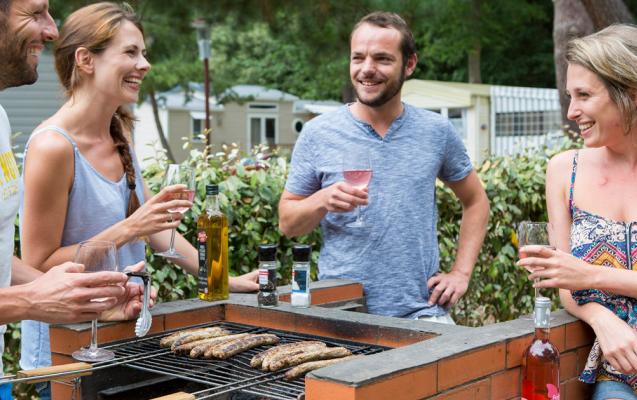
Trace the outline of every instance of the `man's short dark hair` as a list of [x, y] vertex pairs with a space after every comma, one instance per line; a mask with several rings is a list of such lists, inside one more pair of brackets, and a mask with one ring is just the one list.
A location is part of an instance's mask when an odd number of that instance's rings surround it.
[[384, 28], [395, 28], [401, 35], [401, 40], [400, 49], [402, 54], [403, 60], [405, 64], [410, 57], [416, 53], [416, 46], [412, 33], [404, 19], [397, 14], [389, 12], [377, 11], [369, 14], [360, 19], [353, 28], [350, 37], [350, 43], [351, 41], [351, 36], [361, 25], [368, 24]]

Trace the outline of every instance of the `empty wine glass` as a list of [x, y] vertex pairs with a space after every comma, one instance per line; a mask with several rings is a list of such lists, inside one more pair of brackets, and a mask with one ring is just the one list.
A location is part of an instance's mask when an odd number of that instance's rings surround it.
[[[177, 184], [181, 184], [187, 187], [182, 191], [172, 193], [172, 198], [168, 200], [187, 200], [191, 202], [194, 200], [195, 190], [195, 172], [190, 166], [182, 164], [169, 164], [162, 184], [162, 188], [165, 187]], [[155, 253], [155, 255], [170, 258], [184, 258], [184, 256], [177, 252], [174, 246], [176, 228], [173, 228], [171, 232], [171, 237], [169, 249], [163, 252]], [[188, 207], [180, 207], [167, 210], [171, 213], [179, 213], [184, 214], [188, 209]]]
[[[74, 262], [85, 265], [84, 273], [91, 273], [103, 271], [117, 271], [117, 253], [115, 243], [108, 241], [100, 241], [88, 240], [80, 243], [75, 256]], [[82, 348], [72, 353], [72, 357], [77, 360], [90, 362], [105, 361], [113, 359], [115, 355], [112, 351], [98, 348], [97, 341], [97, 318], [91, 322], [91, 340], [89, 348]], [[91, 301], [98, 302], [106, 300], [102, 298], [91, 299]]]
[[[372, 170], [370, 158], [368, 154], [363, 152], [353, 152], [344, 156], [342, 170], [343, 176], [346, 182], [358, 189], [365, 189], [371, 180], [372, 174]], [[367, 225], [363, 220], [361, 214], [361, 206], [356, 206], [357, 214], [356, 220], [345, 225], [348, 227], [352, 227], [357, 228], [367, 226]]]

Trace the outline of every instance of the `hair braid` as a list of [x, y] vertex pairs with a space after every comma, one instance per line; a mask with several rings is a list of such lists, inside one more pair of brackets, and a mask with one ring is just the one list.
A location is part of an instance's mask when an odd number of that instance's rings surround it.
[[126, 177], [127, 183], [130, 193], [126, 215], [128, 217], [140, 207], [140, 202], [136, 192], [136, 175], [130, 148], [130, 144], [126, 137], [125, 132], [131, 132], [133, 127], [134, 118], [130, 111], [124, 107], [120, 106], [112, 118], [110, 126], [110, 132], [117, 150], [121, 159]]

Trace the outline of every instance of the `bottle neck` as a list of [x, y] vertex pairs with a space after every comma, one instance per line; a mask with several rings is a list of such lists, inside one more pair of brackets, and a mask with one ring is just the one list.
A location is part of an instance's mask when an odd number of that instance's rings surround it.
[[534, 338], [535, 340], [548, 341], [550, 336], [550, 328], [547, 327], [545, 328], [536, 327], [535, 329]]
[[209, 211], [218, 212], [219, 208], [218, 195], [207, 195], [206, 198], [206, 210]]

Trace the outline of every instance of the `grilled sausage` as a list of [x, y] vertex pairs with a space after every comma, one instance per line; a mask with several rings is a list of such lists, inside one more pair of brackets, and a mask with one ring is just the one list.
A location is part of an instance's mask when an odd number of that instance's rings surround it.
[[304, 375], [310, 371], [328, 366], [349, 360], [362, 357], [362, 355], [353, 355], [340, 358], [331, 359], [315, 361], [307, 362], [296, 366], [285, 372], [284, 378], [289, 381], [297, 378]]
[[217, 327], [209, 327], [205, 328], [201, 328], [184, 330], [176, 332], [170, 335], [165, 337], [160, 340], [160, 347], [171, 347], [175, 340], [183, 336], [189, 335], [195, 333], [210, 331], [216, 331], [223, 330], [223, 328]]
[[206, 338], [191, 342], [186, 343], [181, 345], [174, 348], [173, 352], [177, 354], [189, 354], [195, 347], [208, 345], [220, 343], [225, 340], [233, 340], [239, 337], [245, 336], [247, 334], [240, 334], [238, 335], [230, 335], [215, 337]]
[[236, 339], [236, 340], [219, 345], [213, 347], [212, 354], [215, 358], [226, 359], [234, 355], [257, 346], [269, 344], [274, 344], [278, 343], [280, 339], [275, 334], [256, 334], [247, 337]]
[[306, 362], [337, 358], [348, 356], [352, 354], [348, 349], [341, 347], [332, 347], [299, 354], [298, 354], [287, 357], [269, 365], [269, 371], [277, 371], [283, 368], [298, 365]]
[[326, 344], [321, 342], [301, 342], [305, 344], [279, 350], [280, 351], [269, 354], [264, 357], [261, 364], [261, 369], [265, 371], [269, 371], [269, 366], [284, 358], [303, 353], [310, 352], [326, 348]]
[[293, 349], [305, 348], [306, 346], [315, 345], [324, 347], [326, 346], [323, 342], [317, 341], [300, 341], [276, 346], [259, 353], [254, 356], [251, 361], [251, 367], [256, 368], [261, 367], [264, 360], [269, 357], [286, 352]]
[[184, 353], [189, 353], [189, 357], [193, 358], [197, 358], [203, 356], [206, 350], [211, 347], [220, 344], [235, 340], [239, 338], [248, 336], [247, 332], [241, 334], [231, 335], [219, 337], [204, 339], [200, 341], [188, 343], [189, 344], [182, 345]]
[[[213, 352], [217, 347], [233, 342], [242, 338], [246, 338], [254, 336], [254, 334], [241, 334], [244, 336], [238, 337], [229, 338], [229, 340], [225, 340], [217, 342], [202, 345], [203, 349], [203, 359], [209, 359], [214, 358]], [[198, 355], [201, 356], [201, 354]]]
[[196, 341], [209, 338], [224, 336], [228, 335], [232, 333], [224, 329], [214, 330], [204, 331], [192, 333], [188, 335], [178, 337], [171, 345], [171, 350], [173, 351], [178, 347], [185, 344]]

